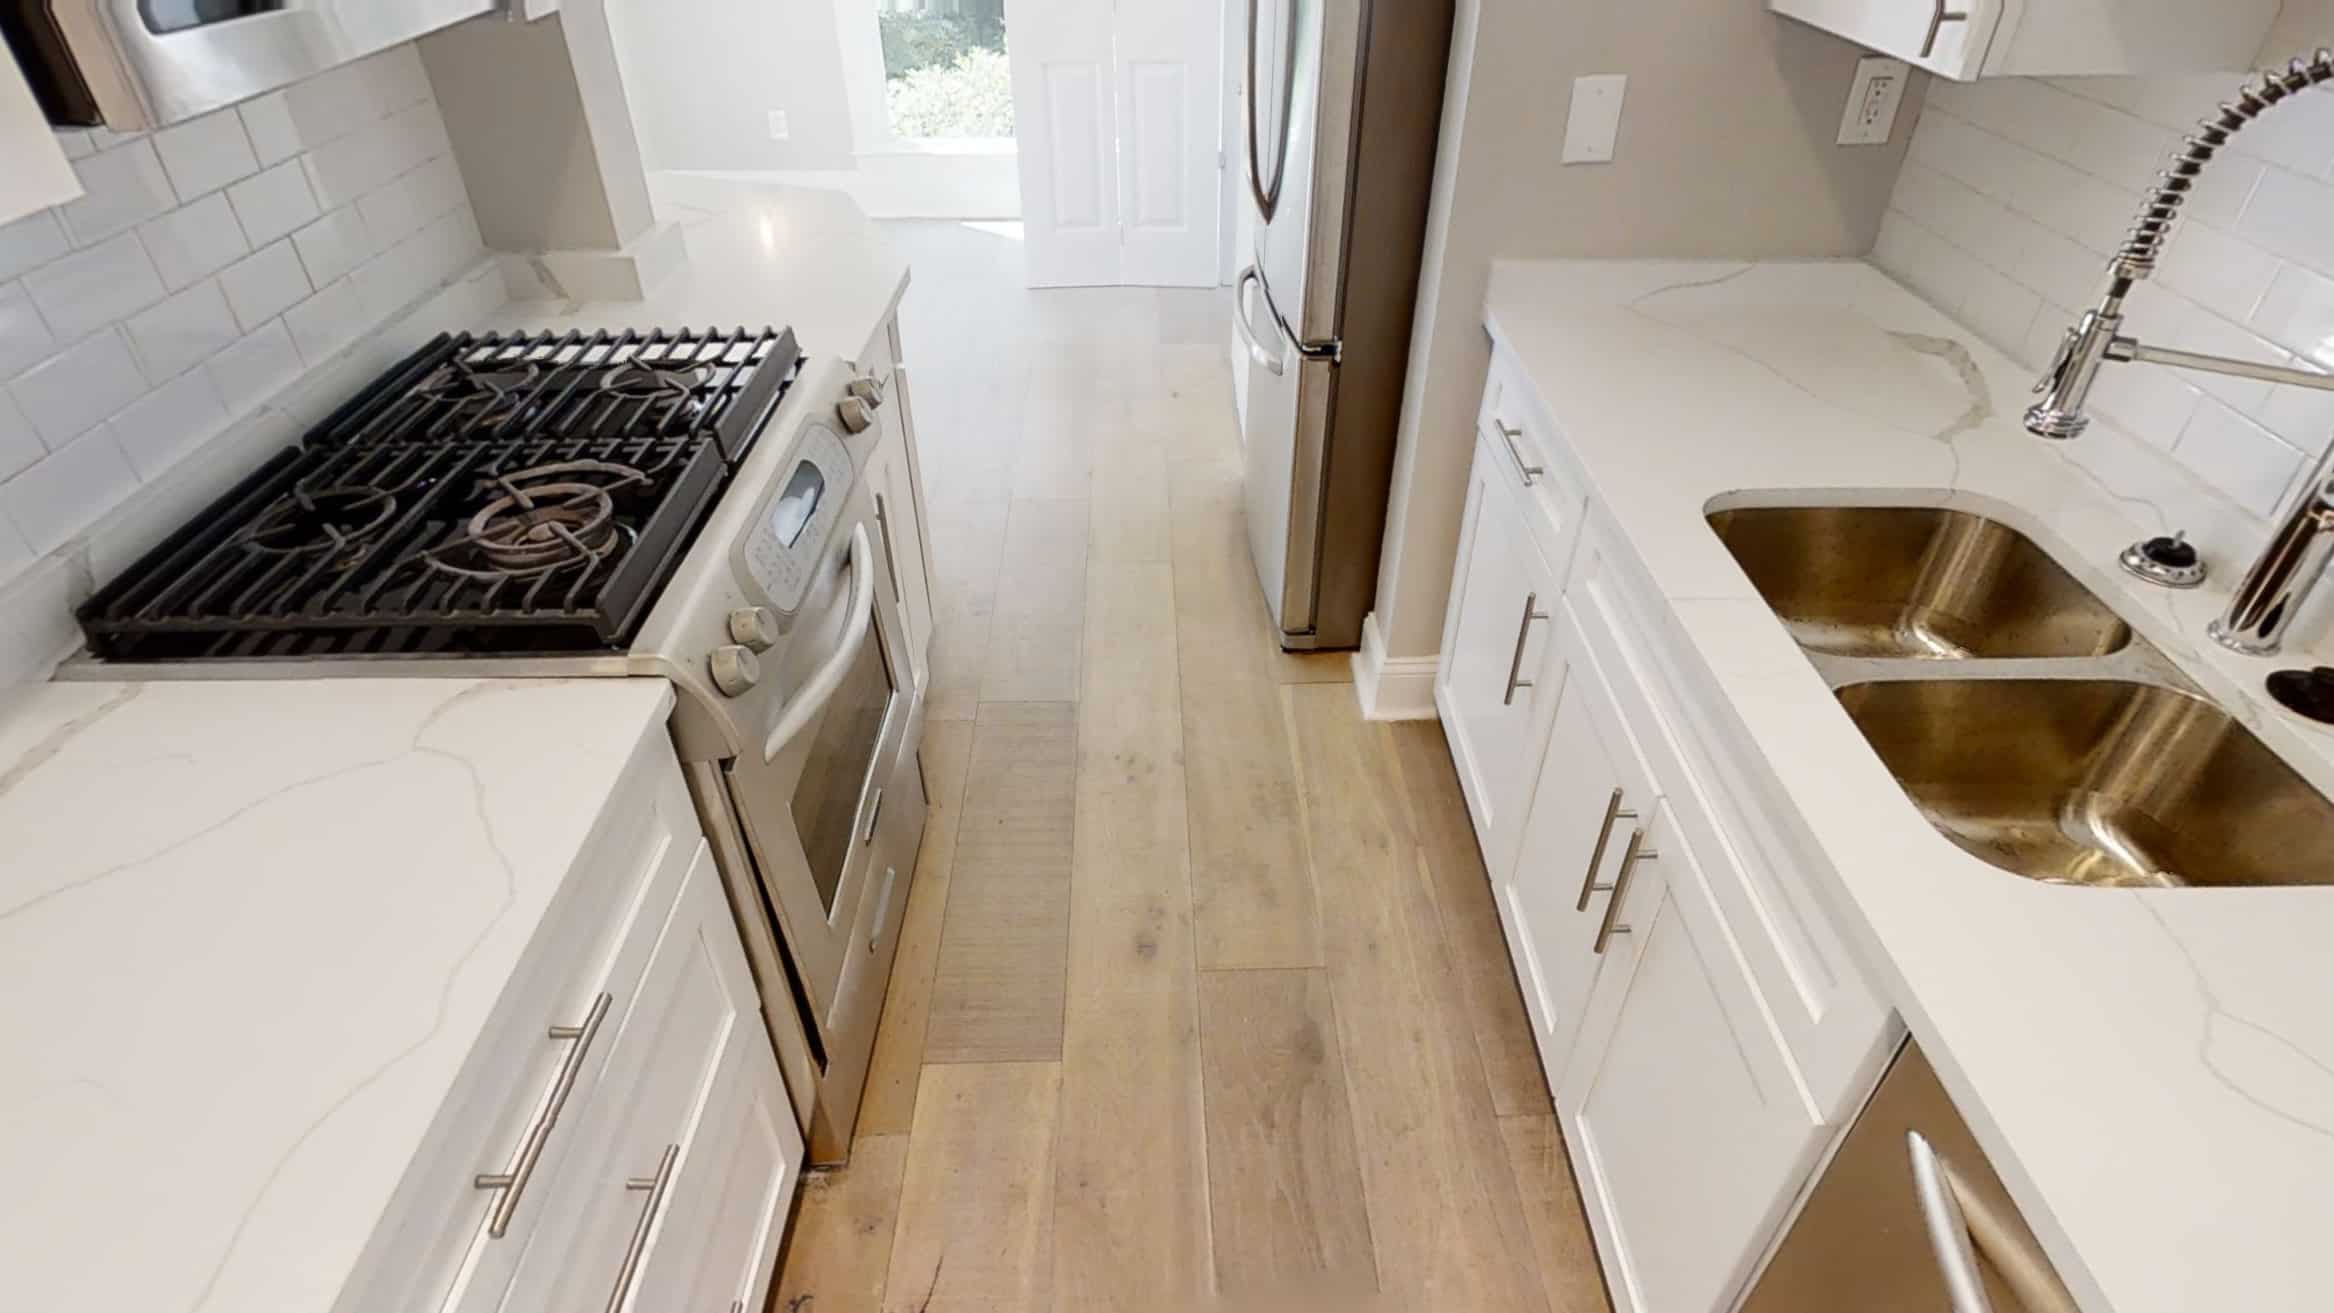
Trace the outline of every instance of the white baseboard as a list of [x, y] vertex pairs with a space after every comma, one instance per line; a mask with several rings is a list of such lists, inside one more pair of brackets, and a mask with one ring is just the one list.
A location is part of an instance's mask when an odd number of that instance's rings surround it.
[[1365, 617], [1360, 648], [1351, 657], [1358, 701], [1364, 718], [1383, 721], [1437, 719], [1434, 688], [1439, 656], [1394, 658], [1388, 656], [1373, 613]]

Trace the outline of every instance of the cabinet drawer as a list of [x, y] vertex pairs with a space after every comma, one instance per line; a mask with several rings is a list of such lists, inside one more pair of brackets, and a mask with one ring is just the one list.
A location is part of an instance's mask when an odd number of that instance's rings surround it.
[[1589, 648], [1610, 680], [1616, 703], [1655, 776], [1680, 833], [1693, 844], [1710, 891], [1801, 1074], [1827, 1112], [1836, 1113], [1868, 1086], [1872, 1067], [1892, 1039], [1887, 1001], [1866, 979], [1816, 890], [1820, 857], [1792, 808], [1723, 735], [1733, 716], [1720, 699], [1696, 695], [1670, 655], [1689, 641], [1665, 603], [1641, 604], [1652, 593], [1634, 563], [1613, 550], [1607, 526], [1591, 524], [1566, 594]]
[[1539, 526], [1544, 550], [1560, 578], [1567, 569], [1578, 540], [1587, 499], [1587, 483], [1554, 421], [1513, 360], [1503, 352], [1496, 355], [1489, 371], [1477, 422], [1478, 439], [1498, 457], [1494, 463], [1544, 516]]
[[[356, 1294], [348, 1309], [402, 1313], [421, 1307], [494, 1308], [578, 1144], [583, 1113], [608, 1075], [610, 1059], [669, 911], [702, 842], [691, 801], [666, 737], [659, 731], [645, 740], [498, 1003], [394, 1197], [348, 1289]], [[525, 1175], [524, 1186], [495, 1190], [475, 1184], [479, 1174]], [[511, 1195], [502, 1235], [490, 1234], [497, 1206]], [[531, 1169], [522, 1162], [531, 1139], [535, 1144]]]
[[[714, 1161], [725, 1131], [716, 1131], [725, 1086], [756, 1078], [776, 1116], [783, 1099], [758, 1015], [753, 984], [707, 849], [700, 849], [656, 944], [633, 1006], [618, 1033], [602, 1086], [578, 1126], [575, 1150], [545, 1201], [543, 1218], [520, 1260], [501, 1308], [518, 1312], [608, 1308], [620, 1285], [632, 1290], [627, 1307], [647, 1309], [640, 1288], [650, 1272], [668, 1270], [672, 1262], [654, 1250], [678, 1234], [676, 1207], [718, 1184], [733, 1165]], [[782, 1162], [800, 1164], [800, 1143], [780, 1136]], [[672, 1239], [680, 1251], [708, 1236]]]

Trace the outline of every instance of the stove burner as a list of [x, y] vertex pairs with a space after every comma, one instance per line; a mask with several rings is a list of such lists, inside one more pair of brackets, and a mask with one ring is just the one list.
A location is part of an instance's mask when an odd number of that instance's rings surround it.
[[[490, 484], [503, 492], [472, 515], [459, 539], [425, 554], [432, 567], [465, 577], [490, 580], [534, 578], [567, 567], [592, 565], [628, 537], [616, 520], [614, 492], [649, 480], [645, 472], [609, 461], [581, 460], [545, 465], [494, 476]], [[462, 565], [448, 556], [472, 551], [485, 567]]]
[[395, 498], [384, 490], [361, 487], [333, 487], [311, 493], [296, 488], [249, 526], [245, 545], [256, 552], [289, 555], [325, 549], [340, 553], [370, 536], [387, 522], [398, 508]]
[[618, 364], [603, 374], [598, 382], [601, 391], [627, 399], [642, 400], [685, 400], [691, 398], [695, 390], [710, 380], [712, 371], [700, 365], [645, 361], [635, 358]]

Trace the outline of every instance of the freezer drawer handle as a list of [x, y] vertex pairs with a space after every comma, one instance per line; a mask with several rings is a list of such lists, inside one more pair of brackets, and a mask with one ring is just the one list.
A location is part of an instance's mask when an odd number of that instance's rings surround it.
[[1516, 691], [1535, 687], [1534, 681], [1520, 678], [1531, 624], [1550, 619], [1550, 614], [1537, 608], [1537, 593], [1528, 594], [1520, 622], [1503, 695], [1503, 706], [1512, 705]]
[[1980, 1277], [1969, 1229], [1950, 1178], [1950, 1168], [1918, 1131], [1906, 1132], [1916, 1192], [1926, 1228], [1945, 1287], [1951, 1313], [1994, 1313]]
[[1613, 936], [1633, 933], [1631, 926], [1616, 921], [1638, 865], [1641, 861], [1658, 858], [1658, 852], [1644, 848], [1645, 831], [1639, 828], [1633, 830], [1620, 870], [1611, 888], [1611, 896], [1595, 937], [1593, 952], [1601, 957]]
[[1251, 284], [1261, 284], [1261, 275], [1255, 266], [1249, 266], [1240, 274], [1235, 290], [1234, 320], [1235, 326], [1253, 362], [1258, 366], [1277, 376], [1285, 374], [1285, 363], [1281, 357], [1265, 350], [1258, 338], [1248, 316], [1248, 289]]
[[853, 525], [849, 559], [852, 581], [846, 636], [825, 663], [808, 678], [788, 703], [767, 738], [763, 751], [766, 763], [776, 759], [791, 739], [819, 715], [850, 669], [867, 638], [873, 620], [874, 581], [869, 559], [872, 550], [864, 523]]
[[649, 1238], [662, 1211], [680, 1149], [677, 1143], [665, 1147], [653, 1177], [629, 1178], [623, 1184], [627, 1191], [646, 1192], [648, 1196], [620, 1266], [615, 1284], [606, 1307], [607, 1313], [621, 1313], [629, 1299], [647, 1248]]
[[1545, 467], [1527, 463], [1517, 439], [1522, 436], [1522, 430], [1495, 419], [1494, 424], [1520, 473], [1523, 486], [1528, 487], [1535, 486], [1545, 472]]
[[549, 1038], [572, 1043], [559, 1069], [543, 1109], [529, 1127], [507, 1172], [480, 1174], [474, 1177], [474, 1188], [501, 1192], [489, 1217], [488, 1232], [491, 1238], [504, 1238], [513, 1220], [519, 1203], [535, 1171], [553, 1128], [571, 1095], [587, 1055], [612, 1005], [612, 994], [599, 992], [582, 1026], [553, 1026], [548, 1029]]

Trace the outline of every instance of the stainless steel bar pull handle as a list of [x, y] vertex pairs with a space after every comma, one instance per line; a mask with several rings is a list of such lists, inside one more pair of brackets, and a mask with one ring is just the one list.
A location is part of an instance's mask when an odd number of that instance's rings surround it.
[[891, 898], [896, 879], [897, 867], [893, 866], [886, 869], [884, 880], [878, 895], [876, 919], [870, 931], [868, 946], [870, 952], [875, 951], [882, 940], [887, 928], [891, 907]]
[[1576, 912], [1584, 912], [1594, 892], [1612, 891], [1614, 885], [1595, 883], [1595, 877], [1601, 866], [1615, 823], [1619, 819], [1637, 819], [1637, 812], [1621, 807], [1625, 790], [1616, 786], [1611, 793], [1583, 880], [1576, 904]]
[[1658, 858], [1659, 853], [1643, 846], [1646, 835], [1642, 827], [1633, 830], [1621, 867], [1611, 888], [1611, 896], [1600, 924], [1593, 946], [1594, 953], [1601, 956], [1614, 936], [1632, 933], [1632, 926], [1616, 922], [1638, 864], [1643, 860]]
[[1965, 11], [1946, 9], [1947, 0], [1932, 0], [1933, 11], [1920, 52], [1920, 57], [1927, 58], [1933, 54], [1942, 26], [1949, 22], [1967, 22], [1971, 15]]
[[606, 1308], [607, 1313], [621, 1313], [630, 1297], [651, 1234], [664, 1204], [680, 1149], [679, 1144], [670, 1144], [664, 1149], [653, 1177], [627, 1179], [623, 1185], [627, 1191], [646, 1191], [648, 1196], [627, 1248]]
[[870, 842], [876, 830], [883, 802], [884, 790], [879, 787], [874, 790], [871, 803], [861, 836], [862, 844]]
[[1516, 691], [1534, 687], [1534, 682], [1520, 677], [1530, 627], [1534, 622], [1549, 619], [1549, 613], [1537, 609], [1537, 593], [1528, 594], [1519, 626], [1503, 696], [1503, 705], [1512, 705]]
[[589, 1051], [612, 1006], [612, 994], [600, 992], [581, 1026], [553, 1026], [548, 1029], [549, 1039], [572, 1042], [568, 1054], [562, 1062], [544, 1106], [526, 1132], [508, 1170], [502, 1173], [480, 1174], [474, 1178], [474, 1188], [500, 1191], [489, 1216], [488, 1231], [491, 1238], [502, 1238], [506, 1234], [555, 1125], [570, 1096]]
[[1915, 1187], [1930, 1242], [1944, 1283], [1951, 1313], [1993, 1313], [1978, 1266], [1967, 1223], [1944, 1160], [1918, 1131], [1907, 1131], [1907, 1141]]
[[1527, 464], [1518, 440], [1522, 435], [1522, 430], [1495, 419], [1493, 425], [1502, 438], [1520, 474], [1523, 485], [1527, 487], [1534, 486], [1546, 472], [1544, 466]]

